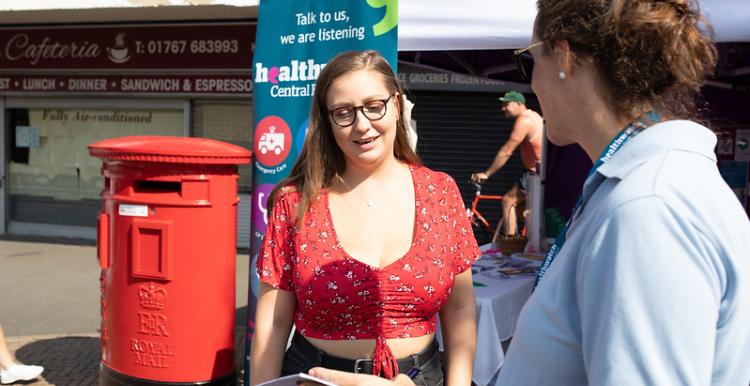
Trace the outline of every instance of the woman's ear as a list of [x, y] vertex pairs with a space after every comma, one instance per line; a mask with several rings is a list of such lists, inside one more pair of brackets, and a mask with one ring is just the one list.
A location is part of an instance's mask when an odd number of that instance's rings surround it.
[[569, 75], [573, 73], [575, 65], [575, 59], [568, 42], [566, 39], [558, 39], [554, 44], [554, 50], [557, 54], [558, 60], [558, 65], [561, 72]]
[[403, 113], [404, 100], [402, 98], [406, 98], [399, 93], [397, 91], [394, 96], [398, 113], [397, 115], [396, 113], [397, 121], [399, 121], [400, 120]]

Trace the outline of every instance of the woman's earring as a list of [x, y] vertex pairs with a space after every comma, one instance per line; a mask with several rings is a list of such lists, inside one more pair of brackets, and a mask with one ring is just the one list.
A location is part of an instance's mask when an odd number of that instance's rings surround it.
[[565, 72], [561, 71], [559, 73], [559, 77], [561, 80], [565, 80], [567, 76]]

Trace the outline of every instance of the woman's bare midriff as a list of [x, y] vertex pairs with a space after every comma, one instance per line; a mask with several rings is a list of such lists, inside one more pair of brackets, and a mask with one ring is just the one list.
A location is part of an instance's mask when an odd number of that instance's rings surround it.
[[[331, 355], [344, 358], [354, 359], [371, 358], [375, 347], [375, 339], [341, 340], [327, 340], [308, 337], [304, 337], [316, 347]], [[418, 337], [397, 339], [387, 339], [387, 343], [395, 358], [400, 359], [420, 352], [427, 348], [432, 341], [435, 333]]]

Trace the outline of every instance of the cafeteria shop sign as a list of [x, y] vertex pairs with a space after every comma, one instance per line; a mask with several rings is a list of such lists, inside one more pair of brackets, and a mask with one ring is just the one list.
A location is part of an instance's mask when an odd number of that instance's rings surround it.
[[65, 75], [12, 75], [4, 76], [0, 72], [0, 93], [31, 92], [58, 93], [108, 93], [117, 94], [121, 93], [186, 94], [237, 95], [250, 96], [253, 87], [251, 74], [247, 71], [245, 74], [209, 75], [115, 75], [87, 76]]
[[20, 71], [45, 69], [50, 71], [69, 70], [109, 70], [118, 69], [139, 70], [151, 72], [155, 70], [178, 70], [183, 71], [204, 70], [245, 71], [252, 66], [252, 53], [256, 28], [255, 23], [233, 23], [215, 24], [201, 23], [197, 24], [177, 24], [47, 27], [23, 28], [0, 28], [0, 71]]

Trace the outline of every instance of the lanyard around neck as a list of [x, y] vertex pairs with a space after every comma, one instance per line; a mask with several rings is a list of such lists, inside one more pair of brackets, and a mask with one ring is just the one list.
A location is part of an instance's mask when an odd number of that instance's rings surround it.
[[[564, 244], [567, 237], [567, 232], [570, 226], [581, 213], [586, 203], [604, 180], [599, 180], [595, 186], [587, 187], [593, 181], [592, 177], [601, 166], [605, 163], [626, 143], [648, 126], [639, 118], [628, 124], [604, 149], [588, 173], [584, 187], [579, 197], [570, 217], [550, 248], [537, 273], [536, 280], [534, 286], [536, 288]], [[650, 111], [647, 115], [650, 121], [655, 123], [660, 121], [661, 117], [657, 114]]]

